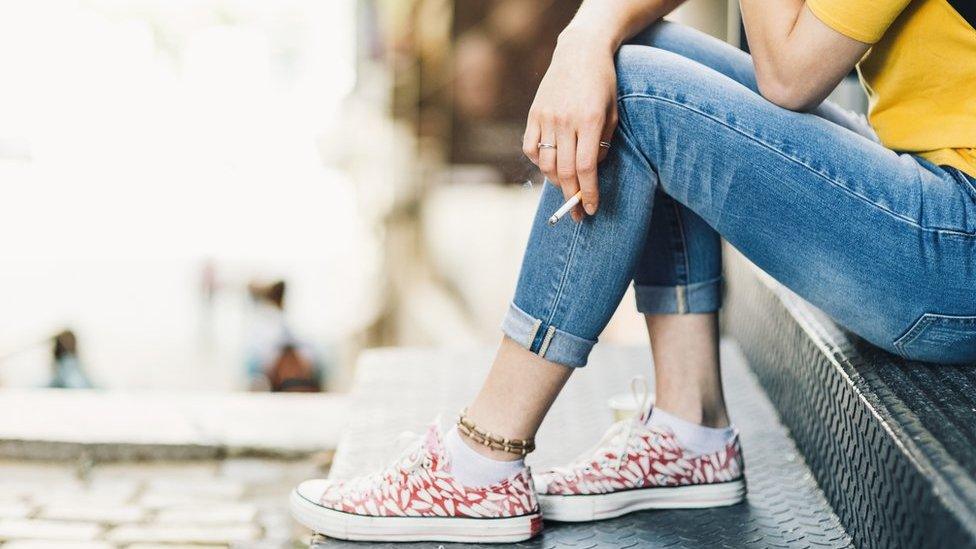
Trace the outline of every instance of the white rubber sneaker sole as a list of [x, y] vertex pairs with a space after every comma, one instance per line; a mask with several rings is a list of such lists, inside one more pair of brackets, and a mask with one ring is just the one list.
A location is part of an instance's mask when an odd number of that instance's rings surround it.
[[542, 521], [540, 513], [510, 518], [385, 517], [356, 515], [326, 508], [310, 501], [299, 494], [297, 490], [292, 492], [290, 499], [290, 509], [293, 517], [300, 523], [316, 532], [333, 538], [347, 540], [404, 542], [409, 541], [431, 541], [485, 543], [511, 543], [527, 540], [541, 531]]
[[721, 483], [672, 487], [657, 487], [627, 490], [608, 494], [594, 495], [538, 495], [542, 514], [548, 520], [567, 522], [580, 522], [613, 518], [635, 511], [657, 509], [705, 508], [733, 505], [742, 501], [747, 493], [744, 479]]

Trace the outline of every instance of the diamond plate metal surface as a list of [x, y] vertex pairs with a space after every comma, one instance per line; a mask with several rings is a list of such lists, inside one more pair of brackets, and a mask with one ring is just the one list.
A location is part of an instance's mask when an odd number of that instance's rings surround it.
[[[828, 504], [771, 405], [762, 392], [735, 346], [724, 342], [725, 383], [731, 414], [742, 434], [749, 493], [747, 502], [730, 508], [642, 512], [611, 520], [579, 524], [546, 523], [543, 535], [515, 546], [537, 548], [738, 547], [851, 547], [851, 540]], [[461, 407], [472, 399], [492, 357], [492, 349], [425, 350], [392, 349], [371, 352], [362, 358], [354, 386], [351, 419], [335, 458], [332, 475], [343, 477], [373, 470], [394, 457], [394, 439], [403, 429], [419, 431], [439, 413], [447, 425]], [[607, 400], [611, 395], [628, 391], [632, 376], [651, 373], [648, 349], [598, 347], [589, 366], [574, 375], [557, 401], [538, 435], [539, 450], [530, 456], [529, 463], [535, 467], [564, 462], [594, 444], [612, 420]], [[466, 545], [433, 543], [369, 544], [317, 538], [312, 544], [315, 549], [369, 546], [461, 547]]]
[[740, 342], [752, 367], [792, 434], [829, 500], [857, 546], [883, 548], [976, 547], [976, 371], [971, 367], [938, 366], [905, 361], [842, 331], [825, 315], [755, 269], [738, 254], [727, 254], [729, 297], [726, 309], [728, 331]]

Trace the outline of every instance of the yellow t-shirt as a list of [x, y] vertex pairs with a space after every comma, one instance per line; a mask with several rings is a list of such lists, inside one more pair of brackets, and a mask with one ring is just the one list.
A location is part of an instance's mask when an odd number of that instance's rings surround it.
[[855, 40], [874, 45], [858, 64], [858, 72], [869, 99], [869, 120], [886, 148], [915, 153], [936, 164], [952, 166], [976, 177], [976, 28], [976, 2], [972, 0], [807, 0], [807, 5], [818, 18], [831, 28]]

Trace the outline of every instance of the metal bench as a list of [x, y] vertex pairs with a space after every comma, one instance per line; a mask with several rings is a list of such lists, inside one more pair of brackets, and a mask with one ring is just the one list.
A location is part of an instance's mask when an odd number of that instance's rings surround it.
[[[725, 379], [730, 411], [742, 433], [749, 491], [747, 503], [719, 509], [643, 512], [612, 520], [581, 524], [546, 523], [543, 534], [519, 547], [546, 547], [849, 547], [851, 540], [823, 496], [804, 461], [733, 343], [725, 342], [722, 349], [726, 366]], [[473, 396], [491, 361], [491, 348], [443, 350], [391, 349], [368, 352], [361, 358], [351, 397], [350, 421], [340, 441], [331, 474], [343, 477], [373, 470], [394, 458], [394, 441], [401, 430], [419, 431], [439, 413], [447, 423]], [[598, 346], [590, 366], [575, 374], [558, 399], [539, 434], [539, 451], [530, 456], [529, 464], [536, 468], [565, 461], [592, 446], [612, 420], [606, 401], [613, 394], [627, 391], [632, 376], [651, 372], [647, 349]], [[318, 549], [364, 546], [360, 543], [315, 538], [311, 544]], [[440, 544], [420, 543], [407, 545], [435, 547]]]
[[825, 315], [761, 273], [739, 255], [730, 252], [727, 263], [728, 292], [726, 329], [740, 344], [750, 364], [855, 544], [861, 547], [976, 547], [976, 367], [940, 366], [910, 362], [880, 350], [839, 328]]

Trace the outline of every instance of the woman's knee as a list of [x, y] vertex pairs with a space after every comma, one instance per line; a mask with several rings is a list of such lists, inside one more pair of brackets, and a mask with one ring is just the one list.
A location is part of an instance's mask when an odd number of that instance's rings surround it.
[[719, 39], [686, 25], [665, 21], [658, 21], [637, 34], [628, 44], [642, 46], [647, 46], [670, 52], [691, 60], [716, 71], [752, 89], [756, 89], [754, 70], [751, 58], [747, 53]]
[[709, 35], [688, 26], [678, 23], [662, 20], [658, 20], [644, 29], [629, 40], [626, 44], [649, 46], [679, 53], [693, 48]]
[[617, 77], [618, 97], [623, 98], [632, 94], [655, 95], [661, 94], [668, 95], [678, 91], [695, 78], [697, 72], [694, 63], [674, 53], [648, 46], [624, 45], [618, 51], [615, 64]]

